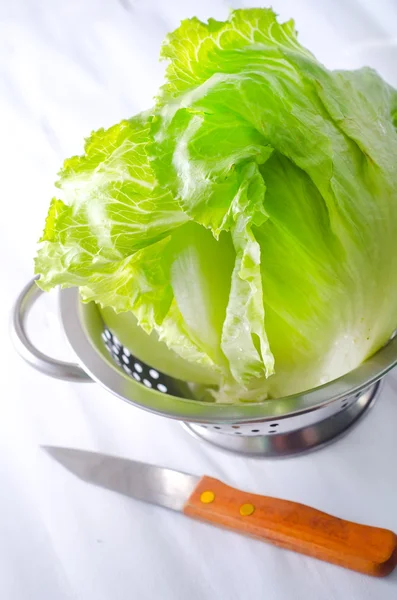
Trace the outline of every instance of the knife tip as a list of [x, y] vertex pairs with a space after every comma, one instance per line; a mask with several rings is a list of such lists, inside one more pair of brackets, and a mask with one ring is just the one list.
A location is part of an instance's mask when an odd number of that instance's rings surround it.
[[46, 453], [52, 456], [55, 456], [57, 451], [61, 450], [63, 448], [54, 446], [46, 445], [40, 445], [40, 449], [44, 451]]

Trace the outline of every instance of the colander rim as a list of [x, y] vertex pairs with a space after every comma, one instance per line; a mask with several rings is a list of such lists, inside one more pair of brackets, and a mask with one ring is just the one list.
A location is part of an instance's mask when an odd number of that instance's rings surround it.
[[101, 336], [105, 324], [95, 303], [83, 303], [77, 288], [59, 289], [59, 305], [60, 317], [66, 337], [81, 366], [91, 378], [113, 394], [133, 405], [162, 416], [189, 422], [227, 424], [274, 420], [278, 420], [304, 414], [321, 408], [332, 402], [357, 394], [380, 379], [397, 364], [397, 337], [392, 338], [389, 342], [370, 358], [355, 369], [337, 379], [302, 393], [256, 403], [225, 404], [204, 402], [172, 396], [146, 387], [137, 382], [123, 371], [112, 361], [105, 348]]

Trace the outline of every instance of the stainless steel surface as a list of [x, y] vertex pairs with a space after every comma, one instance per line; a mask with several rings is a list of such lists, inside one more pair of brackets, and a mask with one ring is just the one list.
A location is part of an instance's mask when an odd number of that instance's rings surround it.
[[[220, 404], [195, 400], [190, 389], [186, 384], [181, 397], [146, 387], [133, 378], [134, 373], [127, 374], [119, 361], [114, 362], [107, 350], [102, 335], [106, 326], [95, 303], [82, 304], [77, 289], [60, 290], [60, 317], [67, 338], [86, 374], [81, 380], [90, 377], [116, 396], [143, 409], [184, 422], [189, 432], [215, 446], [252, 456], [274, 457], [291, 455], [321, 447], [349, 429], [374, 403], [381, 387], [377, 384], [397, 363], [397, 336], [358, 368], [340, 378], [317, 388], [291, 396], [258, 403]], [[21, 310], [24, 319], [31, 303], [17, 310], [18, 315]], [[29, 298], [30, 283], [19, 298]], [[51, 369], [41, 364], [39, 369], [48, 374], [53, 374]], [[54, 367], [55, 376], [60, 376], [58, 369]], [[32, 364], [38, 368], [35, 355]], [[187, 391], [190, 397], [183, 397]], [[26, 341], [21, 346], [26, 347]], [[60, 364], [54, 361], [56, 367]]]
[[92, 377], [122, 399], [154, 412], [184, 421], [189, 432], [215, 446], [249, 456], [278, 457], [293, 455], [320, 447], [336, 438], [353, 426], [375, 401], [381, 387], [377, 383], [397, 363], [397, 338], [393, 339], [375, 355], [355, 370], [337, 380], [313, 390], [285, 398], [254, 404], [226, 405], [208, 403], [161, 394], [153, 390], [148, 390], [124, 373], [122, 368], [111, 361], [100, 336], [105, 325], [95, 305], [80, 303], [76, 290], [62, 290], [60, 298], [61, 317], [65, 331], [71, 345]]
[[[308, 425], [305, 415], [292, 417], [294, 421], [294, 430], [288, 430], [285, 423], [281, 422], [268, 423], [260, 430], [260, 424], [245, 424], [229, 430], [229, 426], [213, 426], [184, 423], [184, 427], [199, 440], [207, 442], [221, 449], [253, 457], [281, 458], [304, 453], [321, 448], [347, 433], [361, 418], [365, 416], [378, 398], [383, 382], [378, 382], [356, 397], [342, 401], [340, 409], [335, 407], [335, 411], [321, 421], [317, 420]], [[317, 411], [311, 416], [318, 417]]]
[[[363, 391], [380, 379], [397, 364], [397, 337], [393, 339], [372, 357], [357, 368], [344, 376], [312, 390], [282, 398], [256, 403], [225, 404], [202, 402], [189, 398], [182, 398], [166, 395], [145, 387], [138, 383], [111, 360], [105, 347], [101, 335], [104, 325], [98, 310], [94, 303], [82, 304], [76, 289], [66, 289], [60, 291], [60, 309], [62, 324], [69, 342], [85, 369], [94, 379], [111, 392], [126, 401], [158, 414], [190, 422], [230, 425], [287, 419], [300, 415], [307, 414], [310, 420], [322, 420], [327, 411], [330, 404], [336, 403], [335, 408], [341, 411], [341, 403]], [[313, 411], [319, 411], [313, 418]]]
[[28, 315], [32, 306], [43, 292], [36, 284], [36, 278], [29, 282], [21, 292], [16, 301], [13, 308], [11, 324], [11, 336], [15, 347], [20, 356], [29, 364], [37, 370], [52, 377], [65, 380], [77, 382], [85, 382], [92, 381], [85, 371], [77, 365], [58, 360], [48, 356], [39, 350], [29, 339], [26, 332], [26, 324]]
[[87, 482], [139, 500], [169, 508], [180, 512], [194, 490], [200, 478], [193, 475], [166, 468], [108, 455], [68, 448], [45, 446], [42, 448], [54, 459], [79, 478]]

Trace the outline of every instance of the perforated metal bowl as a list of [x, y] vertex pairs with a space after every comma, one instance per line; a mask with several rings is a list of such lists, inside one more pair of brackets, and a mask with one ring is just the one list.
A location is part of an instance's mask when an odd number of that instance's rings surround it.
[[[218, 447], [251, 456], [278, 457], [301, 453], [324, 445], [348, 430], [372, 405], [378, 396], [383, 376], [397, 364], [397, 338], [391, 339], [389, 343], [359, 367], [342, 377], [320, 387], [295, 395], [259, 403], [222, 404], [194, 399], [195, 386], [186, 381], [163, 374], [159, 368], [159, 357], [155, 342], [150, 352], [145, 352], [145, 361], [120, 342], [118, 332], [105, 322], [95, 303], [82, 304], [77, 289], [60, 290], [59, 295], [60, 318], [67, 338], [80, 364], [70, 364], [53, 359], [40, 352], [27, 337], [25, 327], [28, 311], [41, 292], [33, 279], [22, 291], [15, 304], [12, 323], [12, 335], [17, 351], [32, 366], [45, 374], [62, 379], [82, 382], [95, 381], [120, 398], [146, 410], [182, 421], [190, 433]], [[147, 357], [153, 357], [153, 362], [149, 365]]]

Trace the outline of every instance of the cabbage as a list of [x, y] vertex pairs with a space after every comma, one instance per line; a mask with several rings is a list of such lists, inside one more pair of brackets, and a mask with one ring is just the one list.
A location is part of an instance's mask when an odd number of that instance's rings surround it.
[[86, 142], [84, 155], [66, 160], [58, 182], [59, 194], [52, 200], [36, 262], [39, 285], [46, 290], [56, 285], [78, 286], [83, 299], [117, 311], [132, 311], [147, 334], [154, 331], [178, 356], [206, 367], [220, 382], [216, 398], [221, 401], [257, 400], [294, 393], [323, 384], [356, 367], [386, 342], [397, 325], [397, 163], [397, 92], [370, 69], [329, 71], [298, 43], [292, 20], [281, 25], [271, 9], [234, 10], [227, 21], [188, 19], [166, 38], [160, 54], [169, 61], [164, 83], [151, 110], [91, 135]]

